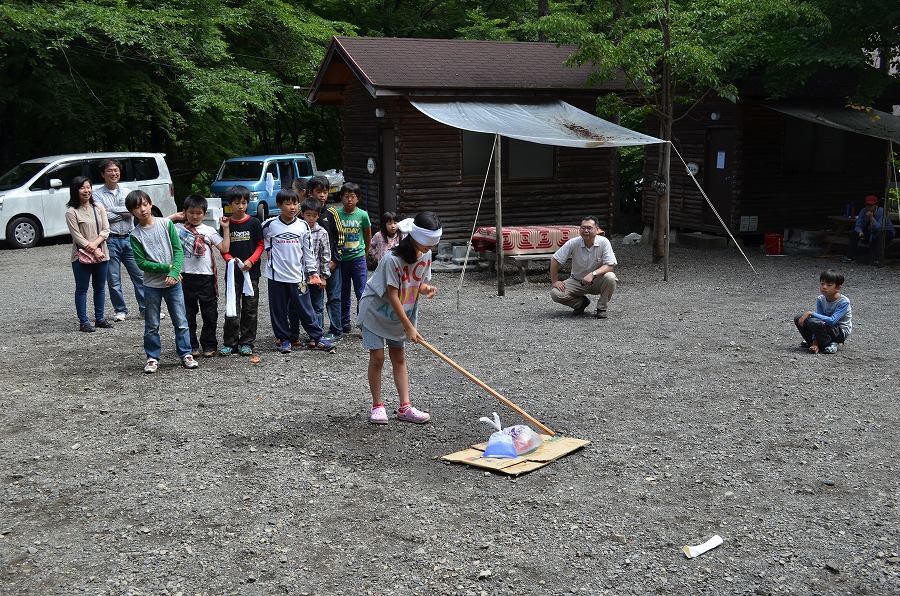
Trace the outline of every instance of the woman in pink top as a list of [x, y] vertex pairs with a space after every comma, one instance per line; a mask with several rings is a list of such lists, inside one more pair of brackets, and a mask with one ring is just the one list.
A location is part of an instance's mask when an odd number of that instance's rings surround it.
[[[99, 328], [111, 328], [112, 324], [104, 318], [105, 293], [109, 256], [106, 242], [110, 232], [107, 213], [103, 205], [94, 201], [91, 180], [83, 176], [75, 176], [70, 185], [70, 195], [65, 216], [68, 228], [73, 240], [71, 255], [72, 266], [76, 284], [75, 295], [76, 310], [82, 332], [94, 332], [95, 328], [90, 324], [87, 314], [87, 287], [93, 283], [95, 321], [94, 325]], [[92, 263], [80, 262], [79, 249], [88, 258], [96, 261]]]

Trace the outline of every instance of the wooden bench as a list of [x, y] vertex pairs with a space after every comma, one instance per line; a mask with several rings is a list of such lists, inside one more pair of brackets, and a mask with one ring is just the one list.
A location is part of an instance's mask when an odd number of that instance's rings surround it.
[[[856, 217], [834, 216], [827, 217], [832, 223], [834, 228], [831, 234], [824, 237], [826, 245], [822, 256], [827, 256], [831, 254], [833, 249], [836, 245], [845, 246], [849, 245], [849, 234], [855, 227]], [[892, 242], [887, 244], [885, 248], [885, 252], [900, 243], [900, 237], [895, 237]], [[897, 216], [891, 212], [890, 217], [896, 228], [900, 223]], [[859, 247], [866, 247], [869, 245], [861, 243]]]
[[[508, 255], [504, 255], [504, 265], [513, 266], [517, 268], [523, 283], [528, 283], [527, 272], [528, 268], [534, 263], [548, 263], [556, 251], [545, 253], [535, 253]], [[483, 251], [479, 254], [481, 258], [490, 262], [496, 265], [497, 256], [495, 252], [491, 251]]]

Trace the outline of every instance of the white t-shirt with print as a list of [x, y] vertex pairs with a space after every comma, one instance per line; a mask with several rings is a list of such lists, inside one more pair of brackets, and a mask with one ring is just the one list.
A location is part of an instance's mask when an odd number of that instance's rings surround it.
[[389, 251], [379, 263], [376, 270], [368, 281], [359, 303], [358, 325], [383, 338], [398, 341], [406, 341], [406, 335], [393, 307], [387, 299], [387, 290], [388, 286], [397, 288], [404, 312], [413, 324], [417, 324], [419, 289], [421, 284], [431, 279], [431, 269], [432, 255], [431, 251], [424, 253], [416, 262], [411, 264]]

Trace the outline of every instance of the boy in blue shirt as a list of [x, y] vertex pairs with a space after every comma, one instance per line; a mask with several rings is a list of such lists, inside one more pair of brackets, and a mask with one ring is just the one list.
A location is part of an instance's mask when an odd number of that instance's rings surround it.
[[816, 301], [815, 311], [808, 311], [797, 315], [793, 320], [803, 338], [800, 347], [814, 354], [822, 352], [829, 354], [836, 353], [840, 344], [845, 342], [852, 330], [852, 310], [850, 300], [839, 292], [845, 280], [843, 275], [831, 270], [825, 270], [820, 275], [820, 294]]

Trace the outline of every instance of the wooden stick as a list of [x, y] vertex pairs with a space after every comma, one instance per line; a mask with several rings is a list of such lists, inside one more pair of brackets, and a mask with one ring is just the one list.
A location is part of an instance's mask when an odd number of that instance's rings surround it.
[[453, 360], [435, 348], [422, 338], [418, 343], [433, 353], [491, 395], [535, 425], [546, 434], [554, 437], [556, 433], [530, 415], [514, 403], [496, 391], [462, 367]]

